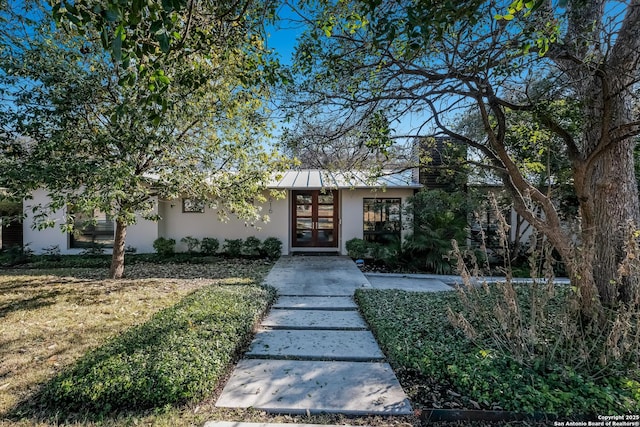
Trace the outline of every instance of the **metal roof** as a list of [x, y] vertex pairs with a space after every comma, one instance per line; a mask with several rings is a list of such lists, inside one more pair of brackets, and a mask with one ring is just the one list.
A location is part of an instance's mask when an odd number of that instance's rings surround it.
[[414, 180], [413, 170], [406, 170], [398, 172], [390, 171], [382, 171], [380, 176], [376, 176], [369, 172], [363, 171], [337, 171], [314, 169], [307, 169], [305, 170], [293, 170], [285, 172], [280, 176], [280, 179], [274, 179], [268, 186], [269, 188], [282, 189], [346, 189], [369, 188], [396, 188], [417, 189], [423, 187]]

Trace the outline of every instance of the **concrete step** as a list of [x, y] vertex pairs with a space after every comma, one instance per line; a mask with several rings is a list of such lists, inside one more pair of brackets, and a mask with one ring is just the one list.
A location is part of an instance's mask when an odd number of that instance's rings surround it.
[[371, 331], [283, 330], [263, 330], [258, 332], [249, 350], [244, 356], [248, 358], [256, 358], [312, 360], [368, 361], [384, 361], [384, 355], [380, 349]]
[[281, 296], [276, 302], [272, 308], [281, 309], [283, 308], [305, 310], [312, 309], [343, 310], [356, 310], [357, 306], [351, 297], [331, 296], [312, 297], [288, 296]]
[[367, 330], [367, 325], [357, 311], [338, 311], [316, 310], [301, 310], [277, 309], [272, 311], [262, 323], [262, 328], [283, 329], [312, 330]]
[[300, 414], [311, 413], [337, 413], [351, 415], [410, 415], [412, 411], [408, 400], [389, 365], [384, 363], [300, 361], [245, 359], [240, 361], [218, 400], [215, 406], [237, 408], [253, 408], [272, 413]]
[[296, 296], [352, 296], [356, 288], [369, 286], [368, 281], [350, 258], [339, 256], [328, 256], [326, 257], [281, 257], [265, 279], [265, 283], [276, 288], [279, 295]]

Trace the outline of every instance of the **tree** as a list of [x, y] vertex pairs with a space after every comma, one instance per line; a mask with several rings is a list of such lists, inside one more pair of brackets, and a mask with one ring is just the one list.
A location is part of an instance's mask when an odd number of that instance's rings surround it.
[[174, 198], [181, 195], [209, 201], [223, 218], [230, 212], [252, 221], [260, 218], [254, 203], [260, 201], [260, 191], [276, 167], [281, 166], [280, 157], [269, 151], [265, 139], [271, 132], [263, 102], [269, 91], [263, 62], [256, 60], [261, 44], [252, 21], [238, 17], [237, 13], [248, 9], [229, 11], [233, 19], [209, 14], [198, 5], [190, 3], [188, 20], [196, 31], [222, 31], [217, 36], [224, 44], [208, 46], [183, 40], [180, 52], [157, 53], [152, 74], [144, 74], [143, 60], [136, 62], [132, 56], [126, 65], [119, 55], [104, 50], [95, 26], [86, 23], [80, 32], [74, 25], [54, 26], [47, 8], [40, 9], [42, 19], [31, 20], [15, 11], [16, 20], [25, 24], [25, 32], [14, 31], [0, 50], [0, 66], [3, 91], [12, 104], [1, 112], [7, 131], [3, 140], [4, 186], [21, 192], [21, 197], [38, 187], [47, 188], [52, 202], [37, 213], [40, 227], [53, 226], [48, 213], [66, 207], [67, 222], [62, 229], [71, 232], [77, 214], [101, 211], [115, 219], [116, 226], [111, 271], [112, 278], [120, 278], [124, 270], [124, 252], [127, 226], [136, 222], [138, 215], [157, 220], [153, 212], [156, 198]]
[[[386, 133], [380, 138], [380, 129], [389, 130], [388, 124], [379, 116], [358, 126], [347, 126], [340, 128], [335, 128], [332, 123], [323, 121], [313, 114], [311, 119], [305, 114], [297, 114], [297, 124], [291, 129], [285, 129], [281, 137], [282, 145], [285, 151], [298, 160], [301, 167], [343, 171], [358, 170], [364, 168], [377, 169], [382, 165], [389, 165], [400, 160], [401, 156], [391, 145], [392, 140]], [[372, 137], [385, 140], [372, 142]]]
[[[601, 306], [616, 307], [621, 303], [630, 304], [640, 278], [618, 275], [629, 230], [638, 228], [640, 211], [633, 159], [636, 136], [640, 130], [636, 98], [640, 59], [640, 1], [617, 2], [568, 0], [560, 6], [546, 0], [535, 3], [536, 11], [520, 7], [520, 12], [507, 3], [473, 0], [457, 2], [355, 0], [335, 2], [321, 0], [302, 4], [312, 24], [297, 49], [297, 68], [307, 77], [300, 86], [300, 98], [309, 103], [324, 101], [366, 117], [376, 111], [385, 111], [392, 121], [410, 114], [414, 120], [421, 118], [418, 133], [425, 129], [464, 142], [483, 156], [505, 185], [519, 214], [546, 236], [564, 260], [572, 280], [579, 289], [583, 318], [598, 318]], [[530, 181], [508, 147], [519, 142], [507, 139], [512, 114], [526, 112], [533, 122], [562, 140], [562, 152], [570, 164], [573, 190], [579, 203], [580, 229], [578, 245], [564, 226], [552, 198]], [[477, 115], [482, 130], [480, 138], [454, 131], [457, 117], [470, 111]], [[559, 101], [574, 104], [579, 114], [569, 116], [556, 114], [555, 107]], [[531, 85], [543, 79], [548, 85]]]

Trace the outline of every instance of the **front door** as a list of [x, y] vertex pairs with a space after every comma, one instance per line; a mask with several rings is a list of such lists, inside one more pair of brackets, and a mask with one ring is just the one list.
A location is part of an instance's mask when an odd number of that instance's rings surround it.
[[308, 190], [293, 191], [293, 238], [292, 247], [338, 247], [338, 192], [334, 190], [330, 191]]

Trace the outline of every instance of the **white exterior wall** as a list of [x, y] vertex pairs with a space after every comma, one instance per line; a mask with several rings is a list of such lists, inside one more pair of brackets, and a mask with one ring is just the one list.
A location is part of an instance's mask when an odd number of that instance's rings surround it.
[[[39, 189], [32, 193], [32, 199], [24, 201], [24, 208], [25, 218], [23, 222], [23, 240], [26, 245], [37, 254], [42, 253], [44, 249], [58, 246], [61, 254], [78, 254], [82, 252], [83, 248], [70, 248], [70, 239], [68, 234], [63, 232], [60, 227], [65, 224], [65, 209], [59, 210], [51, 214], [49, 218], [54, 220], [55, 226], [41, 230], [33, 229], [34, 220], [33, 207], [39, 205], [45, 206], [50, 200], [45, 189]], [[144, 253], [153, 252], [152, 242], [158, 237], [158, 224], [154, 222], [138, 217], [137, 223], [127, 228], [126, 245], [136, 248], [138, 253]], [[106, 248], [104, 253], [111, 253], [110, 249]]]
[[232, 216], [224, 223], [219, 220], [216, 210], [205, 206], [204, 213], [182, 213], [182, 199], [167, 201], [161, 201], [159, 211], [161, 218], [159, 230], [159, 236], [175, 239], [176, 243], [176, 251], [186, 251], [186, 246], [179, 241], [183, 238], [189, 236], [199, 239], [209, 237], [218, 239], [222, 248], [225, 239], [243, 239], [253, 236], [263, 240], [268, 237], [275, 237], [281, 240], [283, 244], [283, 254], [288, 254], [289, 228], [289, 198], [276, 200], [265, 193], [265, 197], [270, 200], [260, 206], [260, 215], [268, 215], [270, 221], [266, 222], [257, 221], [253, 226], [246, 221]]
[[[159, 236], [159, 222], [147, 220], [138, 215], [136, 223], [127, 227], [126, 243], [126, 247], [131, 247], [136, 249], [136, 253], [154, 253], [153, 243]], [[158, 214], [158, 202], [156, 198], [154, 213]]]
[[[363, 203], [363, 199], [368, 198], [401, 198], [403, 207], [404, 207], [408, 199], [414, 194], [414, 190], [410, 189], [387, 189], [386, 191], [381, 189], [356, 189], [352, 190], [341, 190], [341, 205], [340, 209], [341, 213], [340, 221], [341, 225], [340, 244], [340, 251], [342, 255], [347, 255], [346, 244], [347, 241], [354, 238], [363, 239], [363, 222], [364, 218]], [[410, 225], [411, 219], [406, 217], [403, 210], [401, 219], [402, 223], [402, 239], [411, 232]]]
[[64, 210], [60, 210], [53, 213], [48, 217], [55, 222], [55, 226], [41, 230], [34, 229], [34, 215], [32, 208], [39, 205], [46, 206], [50, 200], [45, 189], [38, 189], [32, 193], [32, 199], [25, 200], [23, 204], [25, 217], [23, 221], [23, 240], [25, 247], [26, 245], [37, 254], [42, 253], [45, 248], [49, 248], [54, 246], [58, 246], [62, 254], [72, 254], [81, 252], [81, 249], [69, 249], [69, 236], [60, 229], [60, 226], [65, 224], [65, 214]]
[[[137, 223], [128, 227], [126, 245], [136, 249], [137, 253], [154, 253], [153, 242], [159, 237], [172, 238], [176, 240], [176, 251], [185, 251], [187, 246], [179, 241], [187, 235], [199, 239], [206, 237], [218, 238], [222, 248], [225, 239], [236, 239], [254, 236], [262, 240], [268, 237], [277, 237], [283, 244], [283, 255], [289, 254], [291, 247], [291, 191], [287, 191], [285, 199], [273, 199], [265, 192], [268, 201], [260, 206], [262, 215], [268, 215], [269, 222], [258, 222], [252, 226], [244, 220], [232, 217], [225, 222], [219, 221], [216, 210], [205, 206], [205, 213], [182, 213], [182, 199], [166, 201], [161, 199], [157, 204], [157, 212], [161, 218], [158, 223], [139, 218]], [[339, 253], [347, 254], [345, 243], [352, 238], [363, 238], [363, 198], [401, 198], [403, 206], [414, 193], [413, 189], [389, 189], [385, 191], [380, 189], [341, 189], [339, 197]], [[33, 193], [33, 200], [25, 200], [24, 207], [26, 216], [23, 227], [24, 241], [35, 253], [42, 253], [43, 249], [57, 245], [63, 254], [78, 254], [83, 249], [69, 248], [70, 241], [68, 235], [60, 230], [60, 224], [64, 224], [64, 210], [52, 214], [57, 226], [38, 231], [32, 229], [33, 217], [31, 206], [48, 203], [46, 190], [39, 190]], [[402, 213], [403, 239], [410, 231], [411, 220]], [[325, 251], [332, 248], [319, 248]], [[108, 248], [104, 253], [110, 253]]]

